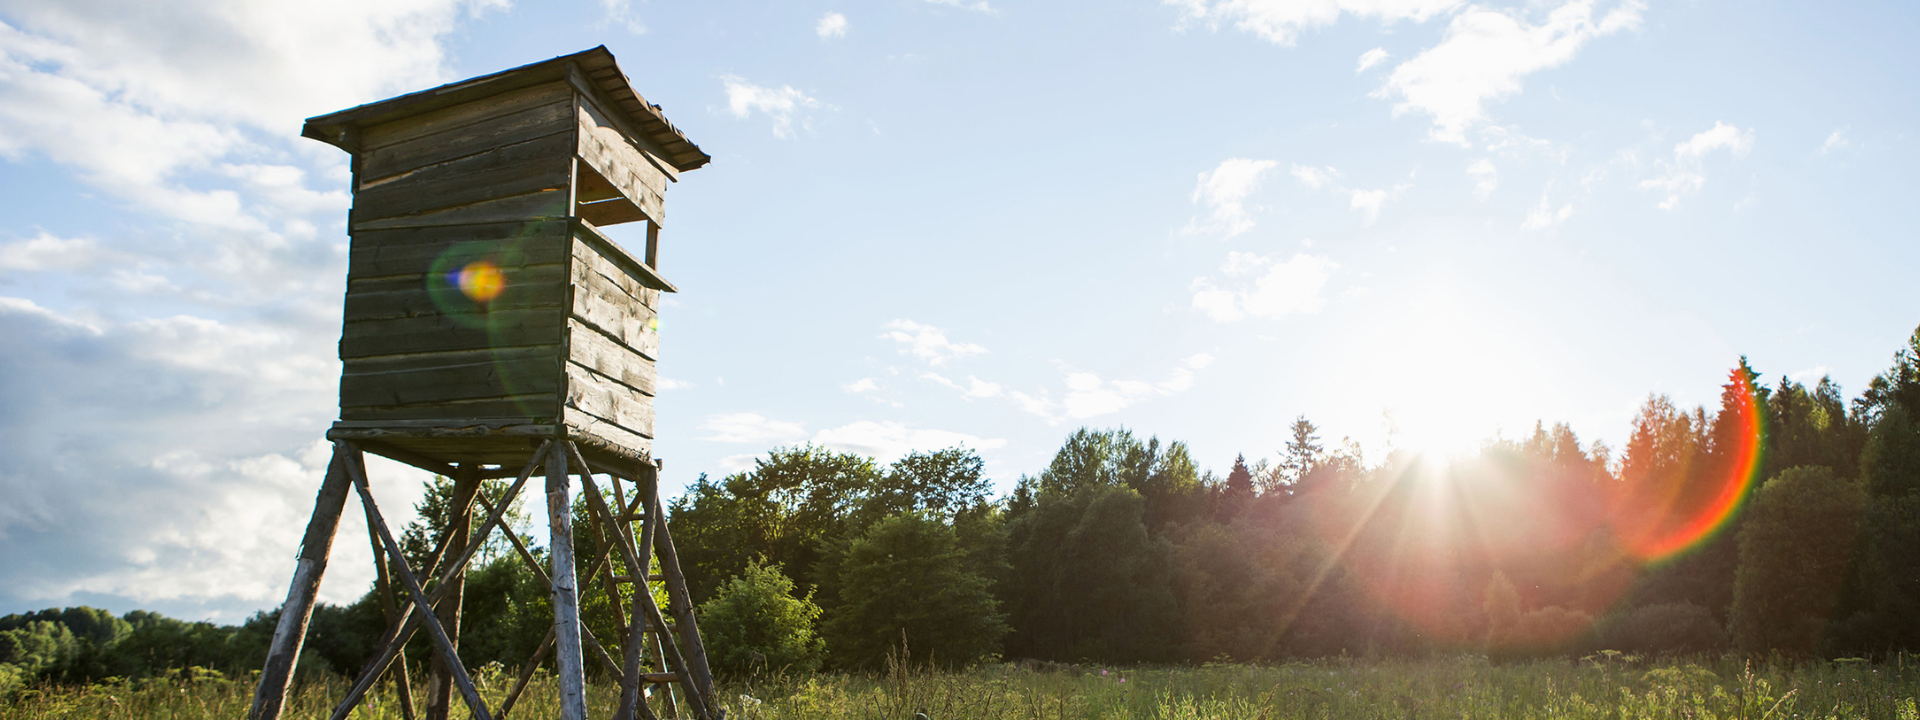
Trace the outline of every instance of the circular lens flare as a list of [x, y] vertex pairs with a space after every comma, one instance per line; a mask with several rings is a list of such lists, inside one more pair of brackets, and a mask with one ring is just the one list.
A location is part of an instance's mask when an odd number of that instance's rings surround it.
[[500, 295], [505, 286], [504, 276], [498, 266], [488, 260], [478, 260], [469, 263], [453, 273], [449, 280], [449, 284], [459, 288], [462, 293], [470, 299], [478, 303], [488, 303]]
[[[1625, 478], [1611, 522], [1626, 551], [1641, 562], [1656, 562], [1670, 558], [1708, 539], [1734, 515], [1760, 473], [1764, 443], [1763, 409], [1751, 378], [1744, 367], [1735, 370], [1726, 391], [1723, 415], [1718, 419], [1712, 456], [1691, 459], [1663, 477]], [[1703, 465], [1697, 471], [1684, 467], [1694, 463]]]

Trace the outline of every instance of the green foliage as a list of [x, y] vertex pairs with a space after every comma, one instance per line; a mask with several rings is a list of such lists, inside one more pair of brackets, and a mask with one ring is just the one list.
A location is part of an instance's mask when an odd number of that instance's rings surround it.
[[[410, 562], [417, 567], [423, 563], [433, 547], [446, 533], [454, 510], [456, 482], [450, 478], [436, 475], [428, 481], [421, 501], [414, 506], [419, 518], [408, 524], [398, 540]], [[510, 542], [496, 531], [484, 542], [476, 555], [478, 562], [484, 563], [513, 554]], [[524, 511], [524, 494], [510, 503], [503, 516], [503, 525], [523, 530], [530, 524], [530, 516]], [[511, 479], [480, 480], [479, 493], [496, 505], [513, 483]], [[469, 506], [470, 533], [476, 532], [488, 516], [483, 506], [474, 503]]]
[[80, 654], [80, 642], [69, 628], [57, 621], [45, 620], [31, 620], [11, 629], [0, 631], [0, 663], [10, 664], [30, 675], [71, 662]]
[[1668, 655], [1705, 654], [1723, 651], [1727, 645], [1726, 631], [1705, 608], [1688, 603], [1673, 603], [1652, 605], [1629, 609], [1602, 619], [1595, 630], [1594, 644], [1601, 648], [1650, 657]]
[[1853, 654], [1881, 654], [1920, 646], [1920, 492], [1899, 496], [1878, 495], [1868, 498], [1856, 550], [1858, 554], [1843, 615], [1838, 615], [1837, 651]]
[[762, 672], [785, 673], [809, 673], [818, 668], [824, 648], [813, 627], [821, 612], [809, 595], [796, 597], [794, 583], [777, 568], [755, 559], [740, 576], [735, 577], [699, 608], [698, 617], [704, 639], [710, 647], [709, 658], [712, 670], [723, 679], [743, 679]]
[[889, 466], [881, 480], [861, 500], [856, 525], [863, 527], [877, 520], [900, 513], [926, 511], [941, 515], [950, 515], [984, 502], [991, 489], [991, 483], [983, 476], [984, 462], [971, 448], [955, 447], [929, 453], [914, 451]]
[[1172, 543], [1150, 533], [1143, 520], [1146, 503], [1139, 493], [1124, 487], [1089, 484], [1070, 494], [1043, 492], [1030, 510], [1010, 520], [1009, 554], [1012, 570], [1007, 593], [1009, 610], [1015, 632], [1009, 647], [1016, 655], [1061, 660], [1097, 658], [1113, 662], [1137, 662], [1168, 658], [1176, 636], [1178, 611], [1172, 592]]
[[1898, 403], [1887, 407], [1879, 414], [1880, 418], [1871, 430], [1860, 457], [1862, 474], [1869, 492], [1877, 496], [1900, 497], [1920, 492], [1920, 425], [1916, 425], [1912, 411]]
[[1818, 651], [1847, 573], [1864, 502], [1858, 484], [1837, 478], [1829, 468], [1793, 468], [1768, 481], [1757, 493], [1740, 536], [1740, 563], [1729, 625], [1735, 646], [1754, 653], [1771, 649], [1797, 655], [1808, 655]]
[[1303, 414], [1290, 425], [1290, 436], [1287, 442], [1280, 466], [1293, 484], [1298, 484], [1306, 479], [1308, 475], [1319, 463], [1324, 450], [1317, 435], [1317, 429]]
[[[1193, 659], [1231, 658], [1241, 662], [1274, 659], [1288, 630], [1298, 630], [1302, 607], [1312, 594], [1309, 588], [1320, 560], [1310, 539], [1243, 514], [1231, 524], [1200, 523], [1184, 528], [1174, 538], [1174, 592], [1180, 611], [1181, 655]], [[1331, 596], [1336, 590], [1327, 586], [1321, 589]]]
[[853, 668], [878, 668], [904, 643], [914, 659], [961, 667], [997, 653], [1008, 626], [990, 589], [990, 580], [975, 572], [952, 527], [926, 513], [906, 513], [882, 520], [845, 546], [844, 554], [832, 565], [840, 600], [824, 624], [827, 646], [838, 664]]
[[[740, 575], [755, 556], [787, 569], [801, 588], [821, 585], [814, 572], [831, 542], [847, 536], [852, 514], [880, 487], [885, 476], [871, 458], [807, 446], [777, 449], [748, 472], [735, 474], [716, 484], [703, 476], [686, 494], [672, 503], [671, 516], [680, 562], [697, 603], [711, 597], [727, 579]], [[910, 473], [900, 473], [938, 488], [942, 484]], [[965, 485], [962, 480], [944, 486]]]

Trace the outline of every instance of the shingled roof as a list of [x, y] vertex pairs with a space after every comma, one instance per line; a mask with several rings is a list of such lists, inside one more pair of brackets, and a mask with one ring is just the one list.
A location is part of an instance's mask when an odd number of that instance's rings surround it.
[[658, 106], [647, 103], [632, 87], [605, 45], [589, 50], [307, 119], [301, 135], [325, 142], [352, 152], [350, 131], [440, 109], [519, 88], [567, 78], [570, 63], [579, 69], [580, 80], [590, 84], [616, 107], [611, 108], [643, 138], [661, 150], [662, 158], [681, 172], [702, 167], [712, 159], [667, 120]]

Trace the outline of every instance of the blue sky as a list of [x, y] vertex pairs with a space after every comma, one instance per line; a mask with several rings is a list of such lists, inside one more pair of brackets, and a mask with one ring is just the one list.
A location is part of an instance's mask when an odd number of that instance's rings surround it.
[[[1042, 467], [1065, 434], [1085, 424], [1187, 441], [1204, 468], [1273, 455], [1297, 415], [1379, 457], [1391, 446], [1454, 452], [1545, 419], [1617, 447], [1649, 392], [1706, 404], [1741, 354], [1773, 381], [1831, 376], [1854, 394], [1914, 329], [1916, 53], [1920, 9], [1898, 3], [1333, 0], [943, 1], [723, 3], [350, 0], [321, 7], [254, 3], [9, 0], [0, 10], [0, 418], [0, 611], [84, 603], [232, 622], [279, 602], [327, 452], [321, 434], [335, 415], [339, 305], [345, 274], [346, 155], [297, 136], [302, 118], [606, 43], [643, 94], [716, 159], [669, 191], [661, 270], [682, 289], [664, 311], [658, 446], [672, 486], [739, 469], [777, 445], [811, 442], [881, 457], [963, 443], [980, 450], [1000, 488]], [[363, 529], [349, 512], [323, 596], [350, 601], [370, 581]], [[419, 475], [381, 464], [374, 480], [391, 517], [417, 498]]]

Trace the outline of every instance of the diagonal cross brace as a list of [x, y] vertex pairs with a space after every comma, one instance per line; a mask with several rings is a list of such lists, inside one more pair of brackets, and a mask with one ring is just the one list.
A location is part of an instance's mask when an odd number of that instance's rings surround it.
[[[340, 702], [331, 716], [331, 720], [344, 720], [397, 656], [420, 622], [415, 605], [410, 602], [399, 613], [400, 622], [389, 627], [383, 638], [375, 660], [367, 665], [346, 697]], [[505, 508], [510, 505], [510, 500], [518, 495], [529, 480], [551, 442], [547, 441], [534, 453], [532, 459], [506, 493], [500, 508], [489, 508], [489, 517], [477, 534], [479, 538], [468, 545], [457, 562], [445, 566], [427, 607], [437, 604], [450, 586], [445, 580], [467, 564], [495, 527], [501, 525]], [[428, 568], [435, 568], [446, 546], [444, 536], [427, 563]], [[476, 495], [484, 507], [484, 499]], [[359, 454], [357, 446], [352, 452]]]
[[[585, 486], [588, 503], [592, 511], [602, 516], [603, 521], [612, 526], [619, 539], [616, 544], [629, 566], [629, 574], [633, 577], [644, 577], [649, 565], [641, 564], [628, 526], [615, 520], [596, 486], [590, 481]], [[701, 684], [677, 641], [669, 641], [668, 647], [675, 666], [680, 669], [681, 680], [687, 689], [687, 699], [696, 717], [711, 718], [708, 706], [711, 696]], [[665, 631], [665, 620], [659, 608], [653, 601], [651, 592], [640, 592], [643, 586], [635, 592], [635, 605], [645, 612], [648, 621], [661, 630], [660, 637], [670, 637]], [[648, 515], [649, 525], [662, 524], [656, 488]], [[584, 470], [588, 467], [575, 448], [569, 445]], [[656, 531], [664, 531], [664, 527], [660, 527]], [[663, 532], [655, 538], [664, 537]]]
[[[378, 509], [370, 490], [362, 464], [363, 458], [356, 447], [351, 451], [347, 470], [390, 556], [394, 571], [398, 573], [420, 614], [434, 644], [448, 660], [448, 668], [468, 707], [479, 720], [492, 719], [459, 658], [451, 641], [436, 615], [424, 610], [432, 605]], [[465, 566], [461, 563], [448, 567], [452, 570]]]

